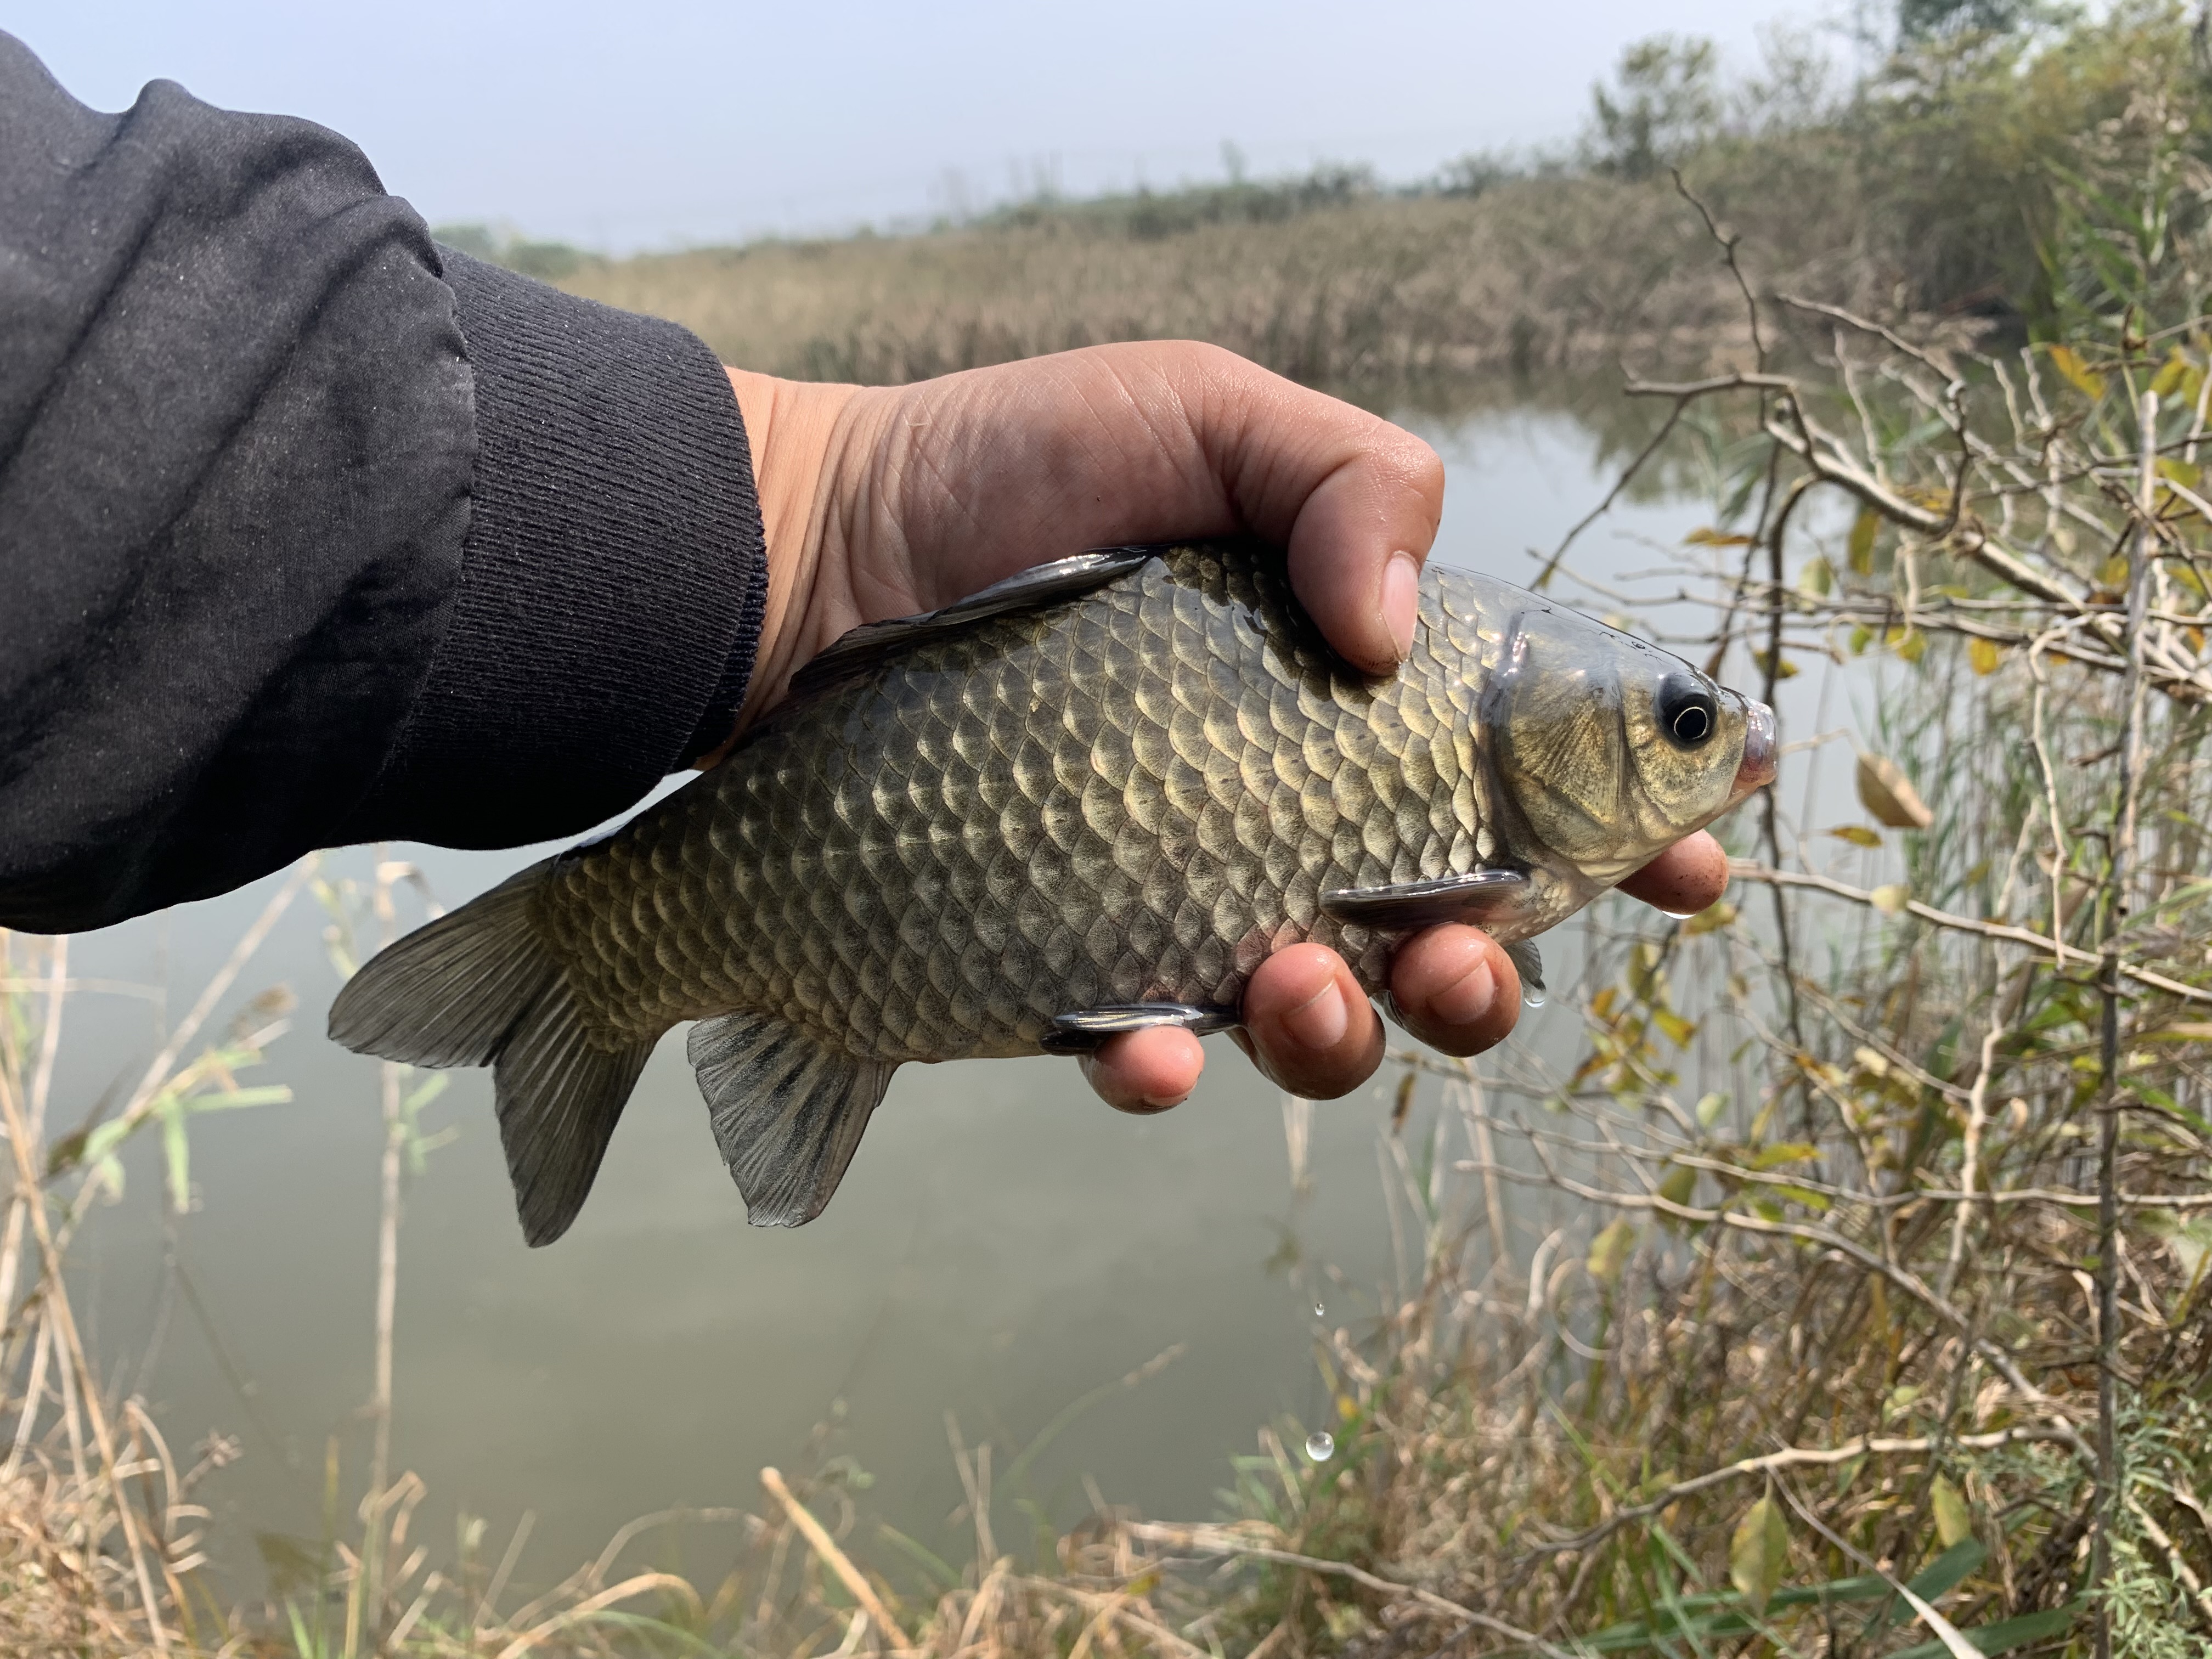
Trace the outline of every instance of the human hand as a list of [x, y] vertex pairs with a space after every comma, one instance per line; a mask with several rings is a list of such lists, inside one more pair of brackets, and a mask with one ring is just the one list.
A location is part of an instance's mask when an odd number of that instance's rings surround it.
[[[1202, 343], [1158, 343], [1092, 348], [889, 389], [817, 385], [729, 371], [750, 442], [768, 547], [769, 584], [752, 688], [740, 724], [779, 701], [793, 671], [854, 625], [935, 609], [1024, 568], [1096, 546], [1250, 532], [1287, 547], [1291, 587], [1336, 650], [1363, 672], [1395, 671], [1413, 635], [1419, 574], [1439, 522], [1444, 472], [1427, 444], [1386, 422]], [[1304, 944], [1275, 953], [1251, 977], [1237, 1038], [1267, 1076], [1298, 1095], [1332, 1098], [1371, 1076], [1383, 1052], [1380, 1019], [1341, 958], [1322, 946]], [[1496, 941], [1474, 927], [1443, 925], [1401, 944], [1392, 963], [1392, 996], [1409, 1030], [1448, 1054], [1476, 1054], [1510, 1033], [1521, 1005], [1517, 972]], [[1115, 1037], [1083, 1064], [1092, 1086], [1109, 1104], [1137, 1113], [1166, 1109], [1188, 1095], [1204, 1064], [1198, 1038], [1178, 1028], [1154, 1028]], [[1623, 890], [1677, 913], [1705, 908], [1726, 886], [1726, 860], [1713, 839], [1699, 831], [1622, 884]]]

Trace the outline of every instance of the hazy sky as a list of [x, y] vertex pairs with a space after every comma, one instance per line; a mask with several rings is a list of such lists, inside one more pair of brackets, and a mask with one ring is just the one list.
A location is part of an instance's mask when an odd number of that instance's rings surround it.
[[313, 118], [360, 142], [389, 186], [436, 222], [477, 219], [615, 250], [847, 227], [999, 198], [1044, 167], [1073, 191], [1220, 175], [1224, 140], [1241, 147], [1255, 174], [1302, 168], [1318, 159], [1371, 161], [1389, 178], [1413, 178], [1468, 149], [1559, 141], [1581, 125], [1589, 89], [1629, 40], [1661, 28], [1716, 37], [1740, 67], [1756, 62], [1756, 29], [1791, 0], [1390, 0], [1362, 7], [1309, 0], [1126, 0], [1082, 7], [977, 0], [921, 4], [710, 3], [708, 0], [7, 0], [0, 16], [79, 98], [100, 108], [126, 107], [144, 80], [166, 76], [215, 103]]

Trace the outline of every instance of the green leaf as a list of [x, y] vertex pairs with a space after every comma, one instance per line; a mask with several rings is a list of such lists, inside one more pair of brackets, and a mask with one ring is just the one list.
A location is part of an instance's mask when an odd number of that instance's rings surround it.
[[1938, 1475], [1931, 1485], [1930, 1498], [1939, 1538], [1947, 1550], [1974, 1538], [1972, 1514], [1961, 1492], [1948, 1478]]
[[1682, 925], [1682, 933], [1687, 936], [1700, 936], [1725, 928], [1735, 921], [1739, 914], [1737, 907], [1728, 900], [1721, 900], [1686, 919]]
[[98, 1163], [108, 1158], [128, 1136], [131, 1127], [126, 1120], [117, 1118], [106, 1121], [95, 1126], [83, 1139], [76, 1158], [85, 1163]]
[[1593, 1238], [1586, 1265], [1592, 1279], [1609, 1286], [1616, 1283], [1633, 1255], [1638, 1231], [1633, 1224], [1624, 1218], [1613, 1223]]
[[1771, 1494], [1762, 1498], [1743, 1516], [1732, 1537], [1729, 1559], [1731, 1580], [1754, 1613], [1763, 1615], [1778, 1585], [1787, 1564], [1789, 1542], [1786, 1523]]
[[[2078, 1600], [2064, 1607], [2025, 1615], [1961, 1631], [1960, 1634], [1981, 1653], [1989, 1656], [2006, 1653], [2026, 1644], [2067, 1632], [2087, 1606]], [[1946, 1644], [1937, 1639], [1899, 1651], [1892, 1659], [1946, 1659], [1950, 1650]]]
[[1751, 1159], [1747, 1166], [1753, 1171], [1765, 1172], [1790, 1164], [1809, 1161], [1817, 1156], [1818, 1147], [1809, 1143], [1778, 1143], [1760, 1149]]
[[261, 1085], [190, 1097], [184, 1103], [184, 1109], [189, 1113], [239, 1109], [275, 1103], [289, 1103], [294, 1097], [289, 1085]]
[[1729, 1095], [1720, 1092], [1709, 1092], [1698, 1099], [1694, 1109], [1694, 1115], [1700, 1127], [1711, 1129], [1725, 1110], [1729, 1103]]
[[435, 1099], [446, 1090], [451, 1080], [449, 1073], [441, 1070], [432, 1073], [418, 1085], [408, 1094], [403, 1103], [403, 1110], [412, 1114]]
[[1660, 1197], [1678, 1206], [1691, 1207], [1695, 1193], [1698, 1172], [1694, 1167], [1678, 1164], [1670, 1168], [1658, 1185], [1657, 1193]]
[[1827, 835], [1863, 848], [1878, 848], [1881, 844], [1881, 836], [1877, 831], [1863, 825], [1844, 825], [1825, 831]]
[[173, 1107], [161, 1114], [167, 1171], [172, 1204], [175, 1213], [185, 1214], [189, 1207], [189, 1147], [185, 1128], [185, 1112]]
[[1873, 549], [1881, 520], [1871, 507], [1863, 507], [1854, 522], [1848, 541], [1848, 560], [1850, 568], [1854, 574], [1863, 576], [1871, 574], [1873, 568]]

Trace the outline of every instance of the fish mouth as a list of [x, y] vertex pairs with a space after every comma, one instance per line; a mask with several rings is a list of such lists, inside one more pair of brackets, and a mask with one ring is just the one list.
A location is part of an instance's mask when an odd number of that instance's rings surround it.
[[1773, 781], [1778, 767], [1775, 715], [1766, 704], [1745, 698], [1746, 732], [1741, 758], [1729, 800], [1732, 806]]

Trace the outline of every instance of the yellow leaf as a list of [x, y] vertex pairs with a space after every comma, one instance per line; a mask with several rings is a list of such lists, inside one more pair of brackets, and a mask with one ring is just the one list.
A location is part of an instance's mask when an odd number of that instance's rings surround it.
[[1729, 1104], [1729, 1095], [1720, 1092], [1709, 1092], [1698, 1099], [1694, 1109], [1695, 1118], [1701, 1127], [1711, 1129], [1718, 1120]]
[[2104, 375], [2088, 367], [2082, 358], [2070, 348], [2063, 345], [2052, 345], [2047, 349], [2053, 365], [2069, 383], [2092, 400], [2102, 399], [2105, 389]]
[[1808, 1142], [1780, 1143], [1760, 1149], [1750, 1160], [1749, 1166], [1753, 1171], [1764, 1172], [1791, 1164], [1809, 1161], [1818, 1156], [1818, 1147]]
[[1629, 1221], [1620, 1218], [1601, 1231], [1592, 1241], [1586, 1264], [1590, 1277], [1601, 1284], [1609, 1285], [1616, 1283], [1632, 1256], [1637, 1241], [1637, 1228]]
[[1682, 1207], [1691, 1207], [1698, 1181], [1698, 1170], [1691, 1166], [1677, 1164], [1671, 1167], [1658, 1185], [1658, 1195], [1671, 1203]]
[[2131, 571], [2130, 562], [2126, 555], [2115, 555], [2105, 561], [2098, 568], [2095, 578], [2097, 586], [2101, 589], [2115, 592], [2124, 592], [2129, 586]]
[[1863, 805], [1877, 821], [1889, 828], [1925, 830], [1933, 823], [1933, 814], [1900, 768], [1887, 758], [1864, 752], [1859, 756], [1856, 773], [1856, 793]]
[[1662, 954], [1659, 946], [1651, 940], [1638, 940], [1631, 951], [1627, 967], [1626, 981], [1630, 994], [1641, 1002], [1656, 1003], [1665, 995], [1666, 976], [1662, 969]]
[[1926, 636], [1920, 629], [1894, 628], [1889, 630], [1887, 642], [1901, 659], [1908, 663], [1917, 663], [1926, 653]]
[[1662, 1008], [1654, 1011], [1653, 1024], [1679, 1048], [1686, 1048], [1696, 1034], [1696, 1025], [1669, 1010]]
[[2155, 463], [2155, 471], [2160, 476], [2193, 489], [2199, 484], [2203, 475], [2201, 466], [2171, 457], [2161, 457]]
[[1996, 641], [1974, 636], [1969, 642], [1968, 650], [1969, 665], [1976, 676], [1985, 676], [1994, 672], [2000, 665], [2002, 658], [2001, 648]]
[[1701, 527], [1690, 532], [1685, 538], [1686, 544], [1722, 547], [1755, 546], [1755, 538], [1742, 534], [1726, 532], [1710, 527]]
[[2168, 356], [2150, 383], [2149, 391], [2155, 397], [2162, 399], [2179, 388], [2191, 366], [2185, 355], [2179, 345], [2170, 347]]
[[1732, 1536], [1729, 1559], [1731, 1580], [1755, 1615], [1763, 1615], [1787, 1566], [1789, 1540], [1786, 1525], [1779, 1507], [1771, 1494], [1759, 1499], [1743, 1516]]
[[1949, 1549], [1974, 1536], [1971, 1511], [1959, 1488], [1941, 1474], [1932, 1482], [1930, 1498], [1939, 1538], [1944, 1548]]
[[1796, 664], [1784, 658], [1781, 659], [1778, 666], [1773, 665], [1772, 654], [1764, 650], [1753, 650], [1750, 653], [1754, 665], [1764, 673], [1771, 672], [1776, 680], [1785, 680], [1796, 676], [1800, 672]]
[[1871, 631], [1863, 625], [1854, 627], [1849, 637], [1849, 647], [1852, 655], [1863, 655], [1874, 637]]
[[1879, 516], [1870, 508], [1863, 507], [1854, 522], [1848, 541], [1849, 566], [1853, 573], [1861, 575], [1870, 575], [1873, 567], [1872, 553], [1880, 523]]
[[1800, 591], [1812, 597], [1826, 597], [1832, 592], [1833, 585], [1833, 571], [1826, 557], [1815, 557], [1807, 562], [1802, 570], [1798, 585]]
[[1903, 913], [1910, 897], [1910, 888], [1901, 884], [1890, 884], [1874, 888], [1869, 896], [1874, 908], [1883, 915], [1893, 916]]
[[1881, 843], [1879, 833], [1863, 825], [1844, 825], [1828, 830], [1826, 834], [1856, 846], [1867, 848], [1878, 848]]
[[1681, 931], [1687, 936], [1699, 936], [1725, 928], [1735, 921], [1739, 913], [1735, 905], [1725, 900], [1722, 900], [1690, 917], [1683, 923]]

